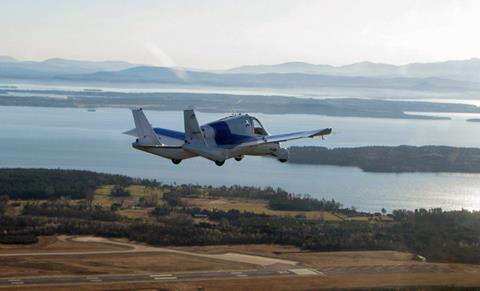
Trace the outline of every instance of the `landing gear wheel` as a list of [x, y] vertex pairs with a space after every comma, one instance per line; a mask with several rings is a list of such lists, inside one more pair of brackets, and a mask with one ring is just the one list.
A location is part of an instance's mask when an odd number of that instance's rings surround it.
[[234, 158], [236, 161], [241, 161], [243, 158], [243, 156], [238, 156]]
[[279, 159], [280, 162], [283, 163], [287, 162], [287, 159]]
[[221, 166], [224, 165], [225, 161], [215, 161], [215, 163], [217, 166]]
[[183, 160], [179, 159], [173, 159], [171, 160], [173, 164], [177, 165]]

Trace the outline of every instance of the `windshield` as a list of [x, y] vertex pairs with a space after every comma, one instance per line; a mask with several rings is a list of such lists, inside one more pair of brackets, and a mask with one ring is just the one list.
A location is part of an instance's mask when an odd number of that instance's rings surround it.
[[254, 130], [254, 134], [261, 136], [269, 135], [268, 134], [266, 130], [265, 130], [263, 126], [258, 119], [253, 117], [252, 120]]

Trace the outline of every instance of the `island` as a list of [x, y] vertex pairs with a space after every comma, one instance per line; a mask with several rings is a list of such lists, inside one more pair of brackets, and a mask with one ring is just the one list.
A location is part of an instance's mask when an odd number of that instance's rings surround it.
[[[248, 95], [213, 93], [154, 92], [150, 93], [132, 92], [88, 91], [43, 90], [1, 89], [0, 94], [0, 106], [28, 106], [70, 108], [74, 107], [85, 108], [99, 108], [103, 107], [118, 108], [128, 108], [141, 107], [148, 110], [175, 111], [193, 107], [202, 112], [232, 112], [278, 114], [306, 114], [330, 116], [347, 117], [394, 118], [399, 119], [448, 120], [450, 117], [430, 114], [434, 113], [480, 113], [480, 107], [468, 104], [439, 103], [418, 101], [398, 101], [371, 99], [349, 98], [307, 98], [273, 95]], [[15, 96], [19, 94], [23, 97]]]
[[373, 146], [346, 148], [334, 148], [330, 149], [323, 147], [308, 146], [306, 147], [289, 147], [290, 157], [288, 162], [300, 164], [329, 165], [357, 167], [367, 172], [386, 172], [390, 173], [413, 172], [448, 172], [471, 173], [480, 173], [480, 148], [467, 148], [444, 146], [411, 146], [404, 145], [400, 146]]

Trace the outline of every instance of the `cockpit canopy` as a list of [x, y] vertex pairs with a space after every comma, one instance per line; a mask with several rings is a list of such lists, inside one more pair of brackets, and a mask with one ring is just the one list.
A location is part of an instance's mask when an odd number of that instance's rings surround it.
[[253, 131], [255, 135], [261, 136], [265, 136], [268, 135], [267, 131], [266, 131], [261, 123], [258, 119], [254, 117], [250, 117], [251, 122], [253, 127]]
[[[214, 129], [214, 133], [213, 135], [218, 142], [226, 142], [227, 144], [234, 143], [233, 139], [238, 140], [238, 137], [252, 137], [265, 136], [269, 134], [264, 128], [260, 121], [256, 118], [252, 116], [246, 115], [233, 115], [208, 124], [206, 125]], [[208, 130], [203, 128], [204, 134], [208, 134]]]

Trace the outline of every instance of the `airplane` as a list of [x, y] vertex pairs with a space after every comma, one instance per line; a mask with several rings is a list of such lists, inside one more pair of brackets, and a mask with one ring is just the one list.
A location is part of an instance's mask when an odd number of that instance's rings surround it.
[[321, 137], [331, 134], [332, 129], [328, 128], [273, 135], [269, 134], [258, 119], [247, 114], [239, 114], [230, 116], [199, 126], [194, 110], [184, 110], [184, 126], [185, 132], [162, 128], [153, 128], [141, 108], [132, 110], [135, 128], [123, 133], [134, 136], [136, 140], [132, 144], [133, 148], [169, 159], [175, 164], [179, 164], [183, 160], [199, 156], [214, 161], [217, 166], [222, 166], [227, 159], [233, 158], [237, 161], [241, 161], [245, 155], [258, 156], [273, 156], [283, 163], [287, 161], [289, 157], [288, 149], [280, 147], [280, 143], [295, 139]]

